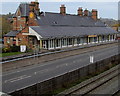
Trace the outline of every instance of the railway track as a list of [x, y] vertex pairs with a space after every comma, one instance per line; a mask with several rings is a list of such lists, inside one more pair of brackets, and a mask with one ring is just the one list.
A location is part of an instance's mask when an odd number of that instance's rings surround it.
[[63, 96], [72, 96], [74, 95], [87, 96], [85, 95], [89, 96], [87, 95], [93, 92], [91, 91], [93, 91], [97, 88], [103, 85], [109, 81], [110, 80], [111, 80], [119, 75], [120, 73], [118, 70], [120, 69], [120, 64], [115, 67], [107, 71], [106, 72], [92, 78], [84, 82], [83, 82], [76, 86], [63, 92], [57, 95], [64, 94], [66, 94]]
[[112, 95], [113, 96], [120, 96], [120, 89]]

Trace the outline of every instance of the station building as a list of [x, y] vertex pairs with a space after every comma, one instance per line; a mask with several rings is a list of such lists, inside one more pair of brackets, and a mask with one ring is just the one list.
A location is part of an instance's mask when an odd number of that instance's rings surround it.
[[80, 6], [77, 11], [77, 15], [67, 14], [65, 5], [61, 5], [59, 13], [47, 12], [41, 12], [39, 7], [39, 3], [37, 2], [33, 2], [29, 3], [21, 3], [16, 11], [16, 12], [13, 17], [13, 30], [4, 36], [4, 45], [7, 46], [12, 46], [17, 45], [15, 46], [25, 45], [30, 48], [34, 48], [36, 46], [40, 48], [41, 49], [45, 49], [49, 50], [54, 49], [59, 49], [67, 47], [78, 46], [84, 45], [87, 44], [104, 42], [115, 41], [117, 32], [108, 26], [98, 19], [98, 13], [96, 9], [92, 9], [92, 11], [90, 11], [86, 9], [84, 11]]

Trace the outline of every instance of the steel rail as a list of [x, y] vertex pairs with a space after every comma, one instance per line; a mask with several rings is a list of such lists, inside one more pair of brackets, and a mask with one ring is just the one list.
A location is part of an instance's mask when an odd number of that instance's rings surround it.
[[[115, 67], [115, 69], [111, 71], [104, 75], [99, 77], [96, 79], [84, 85], [79, 87], [79, 88], [74, 89], [73, 91], [69, 92], [63, 96], [72, 96], [73, 94], [77, 95], [79, 95], [74, 93], [79, 92], [81, 91], [79, 90], [82, 90], [88, 86], [92, 85], [91, 86], [93, 85], [91, 84], [96, 84], [94, 82], [98, 81], [105, 78], [106, 77], [114, 73], [115, 71], [119, 71], [117, 70], [116, 69]], [[82, 95], [80, 92], [80, 96], [84, 96], [91, 92], [97, 88], [108, 82], [110, 80], [114, 78], [120, 74], [120, 72], [118, 72], [118, 74], [113, 75], [113, 76], [101, 83], [91, 89], [87, 90], [87, 91], [82, 93]], [[120, 69], [120, 67], [117, 68], [119, 69]], [[60, 95], [59, 93], [58, 96]]]

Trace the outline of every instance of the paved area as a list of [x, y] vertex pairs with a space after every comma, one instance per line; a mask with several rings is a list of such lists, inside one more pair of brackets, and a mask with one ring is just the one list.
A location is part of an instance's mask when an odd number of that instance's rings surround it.
[[[96, 44], [89, 44], [77, 46], [70, 47], [66, 47], [61, 49], [56, 49], [60, 51], [66, 51], [64, 50], [69, 51], [76, 49], [89, 48], [94, 46], [97, 47], [95, 46], [100, 46], [105, 45], [106, 46], [110, 44], [114, 44], [118, 42], [116, 41], [112, 42], [103, 42], [99, 44], [94, 43]], [[54, 50], [40, 50], [40, 52], [33, 51], [33, 52], [24, 53], [16, 55], [3, 57], [2, 60], [5, 60], [15, 58], [21, 57], [28, 56], [35, 54], [41, 53], [45, 53], [53, 51], [56, 51]]]
[[98, 61], [104, 59], [108, 57], [110, 57], [116, 54], [118, 54], [118, 46], [114, 46], [112, 47], [96, 50], [93, 52], [88, 52], [83, 54], [79, 54], [77, 55], [64, 58], [48, 62], [45, 62], [39, 65], [34, 65], [34, 67], [32, 66], [25, 68], [20, 69], [9, 72], [3, 74], [3, 92], [7, 93], [10, 92], [24, 88], [29, 86], [38, 82], [41, 82], [45, 80], [49, 79], [53, 77], [58, 76], [65, 73], [87, 65], [91, 64], [90, 61], [90, 55], [93, 55], [94, 57], [94, 61]]
[[18, 61], [5, 64], [2, 64], [2, 66], [3, 72], [15, 69], [17, 68], [18, 69], [19, 68], [26, 67], [30, 66], [35, 65], [46, 62], [53, 60], [54, 60], [67, 57], [79, 54], [81, 54], [92, 51], [102, 49], [107, 47], [116, 46], [114, 45], [118, 46], [118, 44], [117, 43], [113, 43], [113, 44], [104, 45], [100, 46], [98, 46], [87, 48], [79, 49], [71, 51], [57, 53], [48, 55], [46, 55], [38, 57], [31, 58], [27, 59], [21, 60]]

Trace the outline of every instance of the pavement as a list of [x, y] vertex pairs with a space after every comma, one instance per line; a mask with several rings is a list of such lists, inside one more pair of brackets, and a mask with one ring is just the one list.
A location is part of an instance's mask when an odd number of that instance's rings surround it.
[[52, 52], [42, 53], [37, 55], [22, 57], [24, 58], [17, 58], [12, 60], [2, 61], [2, 70], [3, 72], [12, 70], [17, 69], [24, 67], [27, 67], [33, 65], [40, 64], [44, 62], [48, 62], [54, 60], [69, 57], [67, 56], [71, 56], [81, 54], [95, 50], [97, 50], [113, 46], [118, 45], [118, 43], [111, 43], [113, 44], [108, 44], [99, 46], [89, 47], [80, 49], [72, 50], [74, 48], [71, 48], [72, 51], [71, 52], [68, 47], [67, 51], [68, 49], [69, 51], [62, 52], [60, 52], [65, 50], [63, 50]]
[[10, 56], [2, 57], [2, 61], [9, 62], [10, 60], [10, 62], [14, 60], [20, 60], [33, 57], [36, 55], [34, 54], [41, 56], [41, 55], [44, 56], [45, 55], [57, 53], [70, 51], [79, 49], [88, 48], [95, 46], [105, 45], [110, 44], [117, 43], [117, 41], [110, 41], [108, 42], [94, 43], [82, 45], [79, 46], [67, 47], [60, 49], [58, 50], [60, 51], [52, 50], [42, 50], [39, 52], [32, 52], [24, 53], [16, 55]]
[[30, 66], [25, 68], [15, 70], [11, 71], [8, 72], [3, 74], [2, 79], [2, 84], [3, 92], [7, 93], [24, 88], [37, 83], [40, 82], [47, 80], [54, 77], [59, 76], [62, 74], [66, 74], [65, 73], [82, 67], [91, 64], [90, 62], [90, 58], [91, 54], [94, 58], [93, 62], [94, 61], [95, 62], [112, 56], [118, 54], [118, 46], [112, 46], [114, 47], [110, 47], [98, 50], [94, 50], [93, 52], [89, 52], [82, 54], [77, 55], [64, 58], [52, 61], [42, 63], [42, 64]]

